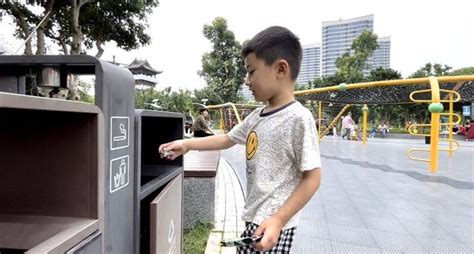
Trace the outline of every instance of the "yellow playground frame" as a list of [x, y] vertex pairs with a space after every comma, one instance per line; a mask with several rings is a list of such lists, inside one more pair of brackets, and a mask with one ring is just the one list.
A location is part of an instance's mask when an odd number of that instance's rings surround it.
[[236, 104], [228, 102], [227, 103], [215, 105], [208, 105], [207, 108], [209, 110], [219, 110], [220, 116], [219, 128], [221, 129], [222, 133], [225, 133], [224, 115], [224, 111], [225, 109], [229, 109], [234, 112], [235, 117], [236, 115], [237, 123], [241, 123], [242, 122], [242, 118], [239, 113], [238, 109], [250, 109], [259, 107], [262, 105], [244, 104]]
[[[409, 85], [430, 84], [430, 89], [415, 91], [410, 94], [410, 100], [416, 103], [430, 103], [428, 109], [431, 114], [431, 124], [414, 124], [409, 126], [408, 130], [411, 135], [422, 136], [430, 136], [430, 149], [412, 148], [408, 150], [407, 154], [410, 159], [429, 163], [429, 170], [433, 173], [437, 172], [438, 166], [438, 151], [448, 151], [451, 159], [452, 157], [452, 152], [459, 149], [459, 142], [452, 139], [453, 116], [457, 117], [456, 123], [461, 122], [461, 116], [457, 114], [453, 113], [453, 103], [461, 99], [459, 93], [449, 90], [444, 90], [439, 88], [439, 83], [462, 81], [474, 81], [474, 75], [463, 75], [461, 76], [448, 76], [434, 77], [418, 78], [399, 80], [393, 80], [369, 82], [350, 84], [341, 84], [336, 86], [332, 86], [306, 90], [295, 91], [295, 96], [299, 96], [325, 92], [366, 88], [373, 87], [378, 87], [404, 85]], [[323, 133], [319, 129], [319, 140], [327, 133], [328, 129], [334, 125], [350, 105], [346, 105]], [[367, 114], [368, 108], [364, 104], [363, 111], [363, 144], [366, 144]], [[439, 126], [449, 126], [449, 139], [439, 139]], [[418, 158], [413, 156], [412, 153], [418, 151], [427, 151], [431, 153], [429, 159]], [[418, 100], [414, 98], [415, 94], [431, 92], [431, 100]], [[419, 134], [414, 131], [418, 127], [430, 127], [430, 134]], [[438, 149], [439, 140], [449, 141], [449, 149]], [[443, 109], [441, 102], [449, 102], [449, 109], [448, 113], [442, 113]], [[448, 123], [439, 123], [440, 115], [445, 115], [450, 117]], [[449, 99], [445, 100], [441, 100], [440, 92], [448, 93]], [[319, 102], [319, 118], [321, 120], [322, 108], [322, 102]], [[453, 148], [453, 143], [456, 144], [456, 148]]]
[[[451, 159], [454, 151], [458, 150], [460, 146], [459, 142], [453, 139], [452, 130], [453, 124], [460, 123], [461, 119], [460, 115], [453, 113], [453, 103], [458, 102], [461, 98], [460, 94], [455, 91], [439, 89], [439, 83], [466, 81], [474, 81], [474, 75], [463, 75], [461, 76], [451, 76], [431, 77], [406, 79], [356, 83], [352, 84], [339, 84], [339, 85], [306, 90], [295, 91], [294, 96], [300, 96], [325, 92], [378, 87], [408, 85], [430, 84], [430, 89], [415, 91], [410, 94], [410, 100], [414, 103], [429, 103], [428, 109], [431, 114], [431, 123], [427, 124], [413, 124], [408, 127], [410, 135], [430, 137], [430, 148], [412, 148], [407, 151], [407, 155], [410, 159], [429, 163], [429, 169], [431, 173], [436, 173], [438, 169], [438, 151], [448, 151]], [[230, 107], [237, 119], [237, 123], [241, 123], [242, 119], [239, 114], [238, 108], [246, 108], [257, 107], [261, 105], [241, 104], [227, 103], [223, 104], [206, 106], [210, 110], [220, 110], [220, 128], [225, 133], [224, 118], [224, 110]], [[323, 132], [319, 127], [318, 134], [318, 142], [326, 135], [329, 130], [352, 105], [348, 103], [339, 113]], [[365, 146], [367, 140], [366, 136], [368, 107], [364, 103], [363, 110], [363, 121], [362, 142]], [[448, 139], [439, 138], [439, 130], [440, 126], [449, 126]], [[431, 93], [431, 100], [418, 100], [413, 96], [422, 93]], [[430, 152], [429, 159], [419, 158], [412, 156], [413, 152], [421, 152]], [[415, 131], [417, 127], [430, 127], [430, 134], [420, 134]], [[323, 108], [322, 101], [319, 101], [318, 113], [319, 117], [319, 126], [321, 126], [322, 110]], [[448, 148], [438, 148], [439, 140], [448, 141]], [[449, 103], [449, 111], [446, 113], [442, 113], [443, 109], [441, 102], [445, 102]], [[449, 117], [448, 123], [439, 123], [441, 114]], [[441, 100], [441, 92], [448, 94], [448, 99]], [[458, 118], [453, 122], [454, 116]], [[453, 143], [457, 146], [453, 149]]]

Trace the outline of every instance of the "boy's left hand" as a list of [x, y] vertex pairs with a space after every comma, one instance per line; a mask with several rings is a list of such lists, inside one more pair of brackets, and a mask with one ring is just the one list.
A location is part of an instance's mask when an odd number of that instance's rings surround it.
[[274, 216], [262, 222], [260, 226], [254, 231], [254, 236], [259, 236], [263, 234], [263, 238], [259, 242], [254, 244], [254, 248], [263, 251], [267, 251], [273, 248], [277, 243], [281, 232], [282, 226], [283, 228], [282, 222], [278, 217]]

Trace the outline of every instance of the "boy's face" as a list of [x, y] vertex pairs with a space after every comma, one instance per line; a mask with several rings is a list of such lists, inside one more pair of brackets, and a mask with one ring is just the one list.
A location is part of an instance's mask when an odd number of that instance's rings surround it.
[[264, 59], [258, 59], [254, 53], [249, 53], [245, 58], [245, 64], [247, 71], [247, 75], [244, 83], [248, 86], [254, 96], [256, 101], [268, 101], [275, 95], [279, 88], [276, 74], [277, 74], [275, 66], [271, 65], [271, 66], [266, 65]]

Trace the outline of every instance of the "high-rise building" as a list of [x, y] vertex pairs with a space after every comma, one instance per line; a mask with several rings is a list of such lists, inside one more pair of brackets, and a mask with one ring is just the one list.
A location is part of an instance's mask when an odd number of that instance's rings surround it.
[[364, 31], [373, 31], [373, 15], [369, 15], [361, 17], [346, 20], [330, 21], [322, 22], [322, 51], [321, 72], [322, 76], [331, 75], [337, 71], [336, 63], [336, 59], [346, 52], [350, 50], [353, 40], [359, 36]]
[[306, 84], [311, 81], [312, 81], [317, 77], [321, 76], [321, 43], [306, 45], [303, 46], [303, 56], [300, 71], [296, 83], [299, 84]]
[[372, 69], [374, 69], [378, 67], [389, 68], [390, 68], [390, 43], [391, 45], [390, 37], [380, 37], [382, 38], [378, 38], [378, 42], [379, 48], [376, 49], [373, 54], [372, 61]]

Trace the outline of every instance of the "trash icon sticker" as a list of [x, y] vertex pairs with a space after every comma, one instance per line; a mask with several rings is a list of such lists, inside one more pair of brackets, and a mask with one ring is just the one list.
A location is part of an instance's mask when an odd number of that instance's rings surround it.
[[112, 193], [128, 185], [129, 183], [129, 156], [127, 155], [128, 156], [119, 157], [111, 160], [110, 163], [110, 177], [109, 175], [110, 183], [110, 193]]
[[129, 140], [130, 128], [129, 117], [125, 117], [113, 116], [112, 118], [111, 116], [110, 127], [110, 148], [111, 150], [115, 150], [123, 148], [127, 148], [129, 145]]

